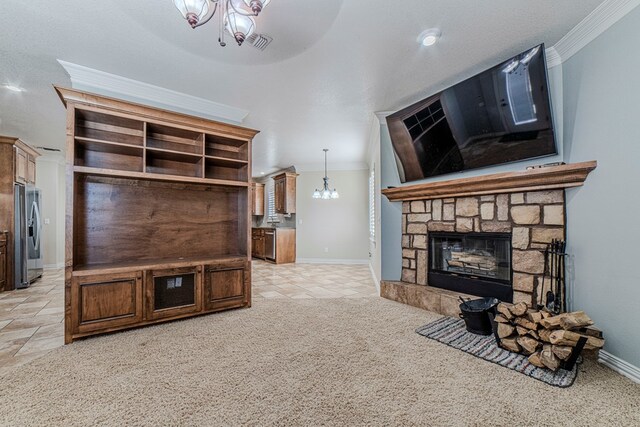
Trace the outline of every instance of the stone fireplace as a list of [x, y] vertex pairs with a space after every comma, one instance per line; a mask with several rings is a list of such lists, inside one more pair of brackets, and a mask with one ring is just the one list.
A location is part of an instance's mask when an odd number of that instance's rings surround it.
[[553, 239], [566, 240], [565, 188], [582, 185], [589, 172], [595, 168], [595, 162], [586, 162], [581, 164], [567, 165], [517, 172], [388, 189], [382, 192], [392, 201], [402, 201], [402, 274], [399, 282], [382, 281], [381, 296], [448, 315], [457, 315], [460, 296], [493, 296], [505, 301], [517, 303], [523, 301], [534, 306], [544, 273], [544, 250]]
[[[565, 240], [565, 203], [563, 190], [542, 191], [441, 199], [409, 201], [403, 202], [402, 241], [403, 266], [402, 271], [402, 282], [421, 285], [429, 284], [429, 250], [430, 233], [451, 232], [471, 235], [483, 233], [498, 233], [511, 236], [511, 265], [512, 275], [506, 279], [512, 289], [512, 302], [524, 301], [532, 304], [535, 291], [544, 271], [544, 248], [553, 239]], [[504, 294], [485, 292], [483, 296], [493, 296], [508, 299]], [[466, 292], [459, 288], [458, 292], [474, 295], [483, 292], [475, 292], [470, 287]]]

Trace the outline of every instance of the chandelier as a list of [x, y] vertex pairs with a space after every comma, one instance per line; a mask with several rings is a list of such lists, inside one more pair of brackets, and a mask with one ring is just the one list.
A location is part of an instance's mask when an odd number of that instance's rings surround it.
[[329, 179], [327, 175], [327, 155], [328, 149], [323, 149], [325, 157], [325, 175], [323, 179], [323, 190], [315, 189], [312, 197], [315, 199], [335, 199], [339, 198], [339, 194], [335, 188], [332, 190], [329, 189], [329, 185], [328, 183]]
[[194, 29], [210, 21], [219, 9], [219, 34], [218, 41], [221, 46], [226, 46], [224, 39], [225, 31], [233, 37], [239, 46], [250, 36], [254, 33], [256, 26], [254, 18], [258, 16], [265, 6], [269, 4], [271, 0], [173, 0], [175, 7], [179, 10], [190, 26]]

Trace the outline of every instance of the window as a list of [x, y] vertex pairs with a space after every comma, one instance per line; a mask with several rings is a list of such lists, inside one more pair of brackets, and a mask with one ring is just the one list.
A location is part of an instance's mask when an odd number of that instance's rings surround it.
[[369, 183], [369, 231], [371, 240], [375, 240], [375, 231], [376, 227], [375, 220], [375, 166], [370, 170]]
[[278, 222], [277, 215], [275, 209], [275, 184], [272, 179], [266, 184], [267, 190], [267, 222]]

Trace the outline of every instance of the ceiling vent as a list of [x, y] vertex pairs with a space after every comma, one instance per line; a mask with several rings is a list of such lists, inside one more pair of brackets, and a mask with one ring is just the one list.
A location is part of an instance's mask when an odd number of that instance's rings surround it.
[[260, 34], [254, 33], [247, 38], [246, 43], [248, 43], [259, 50], [264, 51], [269, 44], [273, 41], [272, 37], [264, 34]]

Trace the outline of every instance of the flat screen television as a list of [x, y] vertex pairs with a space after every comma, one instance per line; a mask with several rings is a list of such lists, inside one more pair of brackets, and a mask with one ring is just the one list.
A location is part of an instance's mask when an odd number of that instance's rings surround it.
[[402, 182], [413, 181], [435, 176], [557, 154], [551, 110], [544, 45], [539, 45], [509, 59], [496, 66], [391, 115], [386, 118]]

